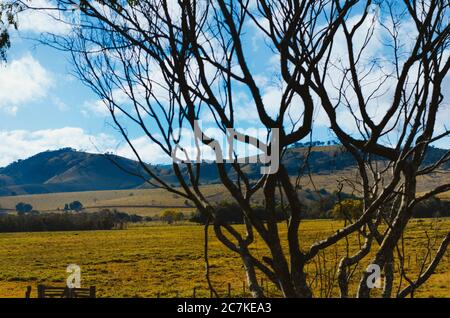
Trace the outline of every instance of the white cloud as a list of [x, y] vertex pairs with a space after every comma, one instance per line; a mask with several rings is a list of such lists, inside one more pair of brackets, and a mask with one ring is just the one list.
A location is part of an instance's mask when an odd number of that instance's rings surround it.
[[106, 134], [92, 135], [86, 133], [83, 129], [74, 127], [63, 127], [65, 128], [33, 131], [20, 130], [4, 131], [0, 131], [0, 140], [3, 140], [0, 144], [0, 167], [4, 166], [18, 159], [24, 159], [43, 151], [50, 150], [54, 150], [66, 147], [70, 147], [91, 152], [102, 152], [112, 149], [117, 142], [114, 138]]
[[4, 108], [4, 112], [12, 116], [16, 116], [18, 109], [18, 107], [14, 105], [9, 105]]
[[[63, 128], [32, 131], [22, 130], [0, 131], [0, 167], [3, 167], [19, 159], [25, 159], [38, 153], [48, 150], [56, 150], [61, 148], [70, 147], [82, 151], [94, 153], [102, 153], [109, 152], [135, 160], [136, 158], [130, 147], [124, 142], [120, 143], [117, 139], [110, 135], [102, 133], [96, 135], [90, 134], [81, 128], [75, 127], [65, 127]], [[155, 163], [170, 162], [170, 158], [155, 144], [150, 141], [147, 137], [141, 137], [131, 140], [141, 154], [143, 160], [150, 163]]]
[[51, 8], [55, 8], [55, 5], [51, 2], [47, 0], [31, 0], [27, 5], [33, 9], [25, 10], [18, 15], [18, 30], [21, 31], [35, 33], [43, 33], [47, 32], [58, 35], [63, 35], [68, 34], [71, 30], [71, 26], [68, 22], [67, 18], [58, 11], [56, 10], [43, 10], [44, 7], [46, 9]]
[[[154, 164], [161, 163], [170, 163], [171, 158], [164, 153], [158, 145], [150, 141], [148, 137], [145, 136], [137, 138], [131, 140], [134, 147], [138, 150], [140, 158], [145, 162]], [[137, 160], [136, 156], [129, 145], [125, 143], [117, 149], [114, 153], [120, 156], [122, 156], [133, 160]]]
[[90, 101], [85, 101], [83, 105], [83, 107], [81, 111], [82, 115], [88, 118], [92, 116], [93, 115], [101, 117], [106, 117], [110, 115], [109, 109], [108, 108], [104, 101], [100, 100], [95, 100]]
[[9, 63], [0, 67], [0, 109], [8, 113], [13, 114], [17, 112], [19, 107], [25, 103], [32, 102], [46, 96], [50, 87], [52, 86], [53, 82], [51, 73], [45, 69], [42, 65], [29, 54], [28, 54], [19, 59], [13, 60]]
[[69, 110], [69, 106], [58, 97], [52, 97], [52, 103], [61, 111], [67, 111]]

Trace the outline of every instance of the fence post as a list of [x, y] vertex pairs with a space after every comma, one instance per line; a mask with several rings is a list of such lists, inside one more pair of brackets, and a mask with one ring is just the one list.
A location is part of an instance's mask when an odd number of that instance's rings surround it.
[[32, 288], [31, 286], [27, 286], [27, 289], [25, 294], [25, 298], [31, 298], [31, 292]]
[[228, 283], [228, 298], [231, 298], [231, 283]]
[[90, 286], [89, 291], [90, 289], [90, 297], [92, 298], [96, 298], [96, 286]]
[[38, 298], [44, 298], [44, 291], [45, 287], [43, 285], [39, 285], [37, 286], [38, 292]]

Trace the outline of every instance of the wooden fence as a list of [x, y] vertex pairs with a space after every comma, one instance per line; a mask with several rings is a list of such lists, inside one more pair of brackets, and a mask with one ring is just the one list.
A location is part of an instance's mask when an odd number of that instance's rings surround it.
[[[214, 289], [220, 298], [244, 298], [251, 297], [251, 294], [247, 285], [244, 280], [240, 285], [228, 283], [217, 286], [214, 286]], [[155, 296], [157, 298], [165, 297], [166, 298], [197, 298], [200, 293], [208, 295], [211, 299], [215, 297], [212, 290], [199, 288], [198, 286], [194, 286], [191, 292], [181, 292], [176, 290], [168, 293], [166, 291], [163, 296], [159, 291]], [[266, 297], [279, 297], [280, 293], [276, 286], [271, 282], [267, 279], [261, 278], [260, 282], [260, 286], [263, 290]]]

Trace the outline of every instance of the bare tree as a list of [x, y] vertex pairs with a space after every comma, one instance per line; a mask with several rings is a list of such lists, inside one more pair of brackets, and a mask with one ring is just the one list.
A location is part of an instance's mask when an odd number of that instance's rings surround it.
[[[123, 1], [89, 1], [57, 0], [58, 10], [77, 13], [72, 35], [65, 38], [52, 37], [50, 43], [71, 52], [77, 75], [96, 92], [108, 108], [114, 123], [131, 148], [148, 175], [147, 182], [192, 201], [199, 211], [209, 216], [206, 228], [211, 224], [218, 240], [242, 259], [251, 293], [256, 297], [263, 297], [264, 293], [257, 279], [257, 273], [264, 275], [287, 297], [313, 297], [313, 292], [307, 278], [307, 264], [321, 261], [324, 251], [355, 235], [366, 240], [353, 255], [348, 249], [332, 271], [320, 265], [320, 272], [328, 272], [329, 279], [320, 294], [330, 296], [336, 278], [342, 297], [348, 297], [350, 277], [354, 276], [357, 265], [372, 254], [370, 264], [381, 267], [385, 275], [383, 296], [392, 297], [394, 277], [394, 254], [417, 203], [436, 194], [449, 190], [450, 184], [442, 185], [424, 194], [417, 194], [417, 179], [436, 170], [450, 159], [449, 152], [437, 161], [423, 165], [430, 144], [448, 136], [449, 130], [437, 131], [437, 116], [444, 100], [443, 83], [449, 67], [449, 1], [405, 1], [400, 5], [387, 1], [300, 1], [296, 0], [176, 1], [157, 0]], [[364, 202], [362, 215], [355, 220], [348, 220], [343, 228], [306, 248], [300, 248], [302, 233], [299, 229], [305, 208], [298, 196], [296, 181], [291, 179], [281, 159], [287, 148], [308, 136], [312, 131], [314, 112], [323, 113], [335, 135], [357, 161], [360, 184], [355, 185]], [[204, 194], [201, 185], [201, 154], [206, 148], [214, 153], [221, 182], [243, 211], [245, 233], [217, 217], [213, 204]], [[223, 163], [223, 144], [197, 124], [201, 118], [210, 118], [226, 137], [254, 146], [280, 164], [277, 170], [266, 169], [259, 180], [251, 180], [239, 163]], [[282, 98], [274, 105], [264, 100], [260, 81], [251, 63], [252, 56], [246, 31], [255, 28], [277, 60], [273, 77], [279, 87]], [[176, 188], [164, 181], [143, 160], [141, 150], [133, 138], [135, 127], [169, 156], [185, 159], [174, 160], [172, 166], [181, 186]], [[257, 126], [266, 129], [264, 137], [240, 133], [235, 129], [242, 113], [242, 93], [249, 99], [244, 112], [257, 114]], [[403, 298], [427, 280], [443, 256], [449, 241], [449, 232], [428, 268], [397, 295]], [[277, 190], [286, 201], [287, 238], [282, 238], [276, 216]], [[250, 201], [259, 190], [263, 193], [267, 219], [261, 220]], [[370, 297], [369, 272], [362, 269], [357, 297]], [[256, 235], [261, 237], [270, 255], [259, 258], [250, 251]], [[411, 47], [406, 47], [402, 40], [405, 24], [413, 40]], [[384, 48], [370, 56], [374, 44]], [[189, 140], [196, 142], [193, 150], [185, 146]]]
[[[344, 19], [337, 20], [342, 34], [322, 41], [327, 44], [317, 48], [310, 41], [318, 35], [313, 31], [291, 32], [288, 25], [281, 23], [295, 18], [296, 10], [287, 10], [281, 16], [272, 13], [276, 5], [261, 1], [261, 13], [266, 19], [266, 25], [261, 28], [292, 64], [302, 65], [302, 74], [328, 116], [331, 128], [344, 146], [357, 161], [362, 182], [360, 192], [364, 200], [364, 213], [359, 219], [341, 231], [337, 238], [344, 236], [355, 229], [366, 225], [371, 233], [365, 233], [366, 241], [360, 250], [352, 256], [342, 257], [340, 264], [339, 283], [342, 296], [347, 296], [348, 289], [347, 268], [357, 263], [368, 254], [375, 240], [380, 246], [371, 262], [383, 269], [385, 275], [383, 296], [391, 297], [394, 278], [393, 263], [395, 250], [411, 217], [413, 208], [420, 202], [432, 196], [450, 190], [450, 184], [443, 184], [424, 194], [417, 194], [417, 183], [419, 177], [437, 170], [450, 159], [449, 150], [439, 160], [425, 163], [425, 157], [432, 143], [448, 137], [450, 131], [438, 123], [438, 115], [444, 110], [445, 80], [450, 66], [449, 49], [450, 40], [449, 11], [449, 1], [405, 1], [400, 5], [395, 1], [381, 1], [374, 6], [372, 1], [365, 1], [363, 11], [356, 16], [345, 15]], [[443, 256], [449, 240], [448, 232], [426, 273], [430, 274]], [[366, 281], [371, 273], [367, 272], [361, 276], [358, 293], [358, 297], [368, 297], [371, 293]], [[403, 297], [422, 284], [426, 279], [418, 279], [398, 294]], [[333, 2], [338, 16], [346, 13], [346, 7]], [[377, 44], [383, 40], [382, 50], [373, 54], [373, 41]], [[379, 228], [383, 223], [389, 229], [380, 234]], [[347, 129], [352, 122], [352, 129]]]

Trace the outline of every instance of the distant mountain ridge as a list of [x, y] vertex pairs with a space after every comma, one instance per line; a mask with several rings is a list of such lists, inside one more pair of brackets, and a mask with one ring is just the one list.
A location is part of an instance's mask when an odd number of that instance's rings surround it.
[[[0, 169], [0, 196], [62, 192], [110, 190], [117, 190], [149, 187], [141, 176], [146, 176], [144, 169], [135, 161], [118, 156], [87, 153], [69, 148], [64, 148], [54, 151], [42, 152], [24, 160], [20, 160]], [[283, 163], [286, 167], [290, 175], [297, 175], [300, 169], [303, 174], [308, 173], [327, 175], [336, 172], [354, 168], [355, 164], [353, 157], [340, 146], [323, 146], [312, 148], [308, 156], [308, 165], [303, 164], [308, 148], [304, 147], [288, 149], [283, 157]], [[201, 182], [206, 183], [220, 183], [215, 163], [202, 163], [201, 168]], [[171, 165], [153, 165], [152, 169], [158, 176], [169, 184], [177, 185], [178, 181], [172, 170]], [[242, 164], [242, 168], [250, 178], [255, 180], [260, 177], [260, 164]], [[426, 165], [440, 158], [447, 151], [439, 148], [429, 148], [424, 164]], [[188, 176], [186, 168], [182, 168], [183, 176]], [[443, 167], [450, 170], [450, 161]]]
[[42, 152], [24, 160], [20, 160], [11, 164], [4, 168], [0, 168], [0, 195], [31, 194], [58, 192], [84, 191], [105, 190], [128, 189], [137, 187], [143, 183], [143, 179], [132, 175], [118, 168], [118, 166], [134, 173], [141, 173], [141, 168], [137, 162], [118, 156], [95, 154], [77, 151], [70, 148], [65, 148], [59, 150]]

